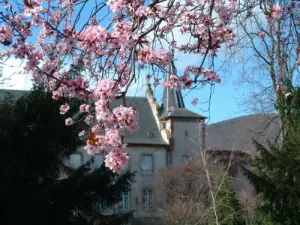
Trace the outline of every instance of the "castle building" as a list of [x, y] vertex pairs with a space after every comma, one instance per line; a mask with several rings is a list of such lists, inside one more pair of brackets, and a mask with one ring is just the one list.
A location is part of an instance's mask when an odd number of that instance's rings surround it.
[[[227, 158], [234, 152], [235, 156], [240, 156], [251, 151], [251, 138], [256, 131], [260, 128], [263, 133], [255, 135], [266, 141], [271, 134], [273, 138], [279, 129], [278, 123], [273, 121], [274, 115], [254, 115], [237, 118], [208, 126], [206, 129], [202, 125], [205, 121], [205, 117], [189, 110], [185, 108], [184, 100], [180, 91], [170, 87], [165, 87], [163, 91], [162, 101], [161, 105], [157, 102], [150, 85], [147, 85], [146, 93], [144, 97], [126, 97], [126, 104], [137, 109], [139, 116], [139, 130], [134, 133], [125, 132], [124, 142], [128, 144], [126, 150], [130, 155], [130, 160], [125, 168], [136, 172], [135, 181], [132, 185], [132, 190], [128, 193], [123, 193], [121, 202], [111, 211], [119, 212], [134, 211], [134, 223], [139, 224], [154, 224], [159, 225], [163, 214], [157, 205], [157, 199], [160, 195], [157, 186], [157, 180], [160, 169], [170, 167], [178, 167], [199, 159], [201, 151], [205, 150], [213, 155], [216, 159]], [[84, 151], [84, 146], [81, 146], [76, 153], [71, 155], [70, 159], [67, 163], [70, 167], [76, 168], [86, 163], [92, 157]], [[246, 190], [246, 196], [254, 192], [239, 171], [236, 175], [235, 185], [237, 190], [243, 194]], [[8, 93], [12, 93], [17, 99], [29, 91], [2, 90], [0, 94], [1, 99]], [[95, 156], [92, 167], [95, 169], [100, 167], [103, 161], [103, 156]], [[117, 100], [112, 103], [112, 107], [119, 106], [122, 100]], [[271, 117], [272, 123], [263, 126]]]
[[[185, 108], [184, 101], [181, 92], [174, 88], [166, 87], [164, 88], [161, 107], [154, 96], [150, 85], [147, 84], [146, 97], [127, 97], [126, 102], [127, 106], [131, 106], [136, 108], [139, 115], [139, 130], [132, 134], [126, 131], [124, 141], [127, 145], [126, 152], [130, 153], [130, 159], [127, 166], [128, 169], [136, 172], [135, 183], [133, 183], [131, 192], [123, 194], [120, 204], [111, 210], [117, 212], [134, 210], [134, 217], [137, 224], [159, 224], [163, 216], [163, 212], [159, 208], [156, 201], [159, 196], [159, 191], [156, 187], [160, 169], [168, 167], [179, 166], [186, 164], [197, 157], [204, 146], [204, 129], [201, 125], [206, 118]], [[70, 166], [78, 167], [88, 161], [91, 158], [81, 146], [77, 153], [72, 155], [70, 159]], [[102, 164], [103, 160], [102, 156], [95, 156], [93, 168], [97, 168]], [[112, 103], [112, 107], [120, 105], [120, 101], [117, 100]]]

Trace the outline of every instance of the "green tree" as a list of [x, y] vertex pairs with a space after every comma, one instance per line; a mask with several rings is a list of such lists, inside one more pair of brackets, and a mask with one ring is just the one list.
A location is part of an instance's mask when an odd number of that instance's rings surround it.
[[[130, 219], [132, 212], [107, 216], [102, 211], [117, 204], [121, 198], [121, 193], [129, 191], [135, 174], [129, 172], [119, 175], [113, 173], [103, 165], [98, 169], [92, 172], [90, 166], [93, 158], [77, 169], [66, 167], [65, 162], [81, 143], [78, 137], [78, 132], [83, 128], [81, 124], [68, 127], [64, 125], [64, 116], [59, 115], [59, 106], [66, 102], [52, 100], [51, 95], [40, 88], [35, 88], [33, 91], [16, 100], [9, 96], [5, 98], [0, 106], [0, 141], [1, 145], [0, 158], [0, 176], [1, 180], [0, 191], [0, 224], [15, 225], [42, 225], [92, 224], [96, 219], [99, 224], [109, 224], [114, 225], [126, 223]], [[80, 102], [71, 101], [71, 106]], [[61, 177], [62, 173], [68, 176]]]
[[300, 115], [299, 111], [300, 101], [300, 91], [298, 88], [293, 91], [293, 96], [287, 105], [290, 109], [289, 124], [292, 125], [288, 131], [283, 137], [283, 142], [279, 145], [269, 142], [266, 146], [254, 141], [258, 154], [256, 157], [249, 158], [245, 161], [251, 166], [243, 166], [244, 172], [257, 191], [261, 196], [261, 200], [258, 209], [258, 214], [271, 220], [272, 224], [289, 225], [295, 225], [300, 224]]
[[285, 141], [282, 148], [277, 147], [270, 143], [267, 147], [257, 142], [254, 143], [260, 155], [250, 160], [253, 169], [244, 168], [245, 173], [248, 178], [255, 188], [257, 192], [262, 194], [262, 199], [259, 206], [259, 210], [270, 216], [274, 223], [292, 225], [300, 224], [300, 147], [300, 138], [299, 134], [290, 134], [289, 137], [285, 137]]
[[[263, 212], [263, 211], [259, 209], [261, 208], [257, 208], [255, 211], [255, 212], [250, 224], [253, 225], [281, 225], [273, 221], [270, 213]], [[260, 204], [264, 204], [262, 198]]]
[[[244, 225], [245, 223], [242, 217], [242, 211], [240, 203], [237, 197], [236, 198], [236, 193], [233, 187], [231, 179], [226, 174], [222, 169], [219, 176], [216, 180], [213, 191], [216, 204], [216, 208], [215, 210], [217, 214], [219, 223], [221, 225]], [[211, 209], [208, 215], [208, 225], [215, 225], [216, 223], [215, 214], [214, 209]]]

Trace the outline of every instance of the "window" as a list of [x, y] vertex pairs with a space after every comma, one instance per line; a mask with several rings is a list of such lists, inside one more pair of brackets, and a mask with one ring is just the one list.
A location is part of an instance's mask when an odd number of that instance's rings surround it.
[[126, 193], [122, 193], [121, 198], [121, 200], [119, 204], [119, 210], [129, 210], [130, 206], [129, 194], [128, 192]]
[[153, 173], [153, 157], [150, 155], [143, 155], [141, 159], [142, 174], [145, 175], [152, 175]]
[[70, 166], [75, 169], [76, 169], [81, 166], [82, 162], [82, 158], [80, 154], [71, 154], [70, 157]]
[[185, 130], [185, 137], [188, 137], [188, 130]]
[[153, 194], [153, 190], [149, 189], [143, 189], [143, 206], [145, 210], [150, 210], [154, 209]]
[[185, 155], [183, 155], [182, 158], [182, 163], [183, 165], [187, 165], [190, 161], [189, 157]]
[[103, 161], [103, 157], [101, 155], [98, 155], [94, 156], [94, 164], [93, 162], [94, 169], [97, 169], [101, 167]]
[[147, 135], [152, 138], [153, 136], [154, 138], [154, 133], [152, 132], [147, 132]]

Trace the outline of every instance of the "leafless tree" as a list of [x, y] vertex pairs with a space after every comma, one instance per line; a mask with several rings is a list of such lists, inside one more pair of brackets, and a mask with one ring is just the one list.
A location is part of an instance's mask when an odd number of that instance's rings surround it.
[[204, 224], [207, 212], [209, 207], [208, 188], [207, 182], [205, 182], [205, 173], [201, 164], [193, 164], [191, 163], [185, 166], [174, 168], [167, 168], [160, 171], [161, 176], [160, 179], [160, 186], [162, 195], [159, 202], [160, 207], [164, 210], [165, 221], [167, 225], [199, 225]]
[[[284, 0], [277, 1], [273, 0], [265, 1], [255, 0], [245, 13], [239, 14], [236, 18], [237, 39], [234, 54], [238, 53], [238, 57], [234, 57], [229, 54], [235, 67], [238, 63], [240, 66], [238, 85], [244, 84], [249, 95], [247, 99], [242, 101], [247, 108], [255, 112], [278, 112], [283, 123], [283, 136], [288, 128], [287, 122], [291, 113], [288, 107], [288, 96], [293, 93], [294, 88], [299, 86], [300, 64], [299, 58], [300, 48], [300, 34], [299, 36], [300, 20], [299, 13], [300, 6], [299, 2]], [[273, 19], [274, 8], [276, 4], [280, 5], [282, 13], [281, 18]]]
[[[205, 157], [206, 162], [204, 165], [202, 161], [190, 163], [181, 167], [174, 167], [162, 169], [160, 172], [159, 187], [161, 195], [158, 202], [164, 213], [165, 223], [167, 225], [201, 225], [213, 220], [215, 224], [221, 224], [228, 219], [218, 215], [220, 208], [232, 207], [229, 205], [221, 205], [227, 202], [228, 195], [220, 196], [221, 193], [225, 193], [228, 191], [224, 185], [225, 180], [229, 178], [231, 183], [235, 177], [231, 177], [233, 168], [236, 162], [226, 154], [226, 156], [220, 154], [216, 155], [206, 152], [209, 157]], [[246, 219], [247, 214], [249, 211], [244, 210], [240, 210], [233, 213]], [[233, 215], [228, 215], [229, 217]]]

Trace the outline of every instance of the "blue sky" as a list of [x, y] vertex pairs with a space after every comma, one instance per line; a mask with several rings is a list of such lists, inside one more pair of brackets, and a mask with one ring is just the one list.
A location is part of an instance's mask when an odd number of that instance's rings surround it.
[[[187, 94], [187, 91], [183, 91], [184, 100], [187, 108], [191, 110], [199, 113], [209, 118], [209, 123], [214, 123], [239, 116], [244, 115], [237, 103], [237, 98], [241, 99], [240, 97], [243, 95], [245, 90], [236, 86], [234, 82], [239, 74], [238, 67], [230, 74], [220, 74], [222, 80], [222, 84], [216, 84], [213, 89], [214, 90], [211, 97], [210, 104], [208, 102], [210, 94], [210, 87], [208, 86], [200, 90], [195, 90]], [[21, 74], [13, 76], [5, 88], [14, 89], [23, 89], [27, 90], [30, 89], [31, 85], [30, 77]], [[188, 65], [193, 64], [197, 66], [199, 63], [201, 58], [193, 55], [185, 55], [177, 54], [176, 56], [177, 60], [175, 64], [179, 75], [182, 74], [184, 68]], [[5, 66], [3, 72], [4, 77], [10, 76], [13, 72], [20, 71], [20, 61], [12, 60], [8, 63], [12, 66]], [[132, 87], [129, 94], [130, 95], [145, 96], [145, 88], [141, 85], [145, 83], [142, 81], [141, 83]], [[158, 101], [160, 101], [162, 96], [162, 87], [155, 88], [155, 95]], [[191, 103], [196, 96], [199, 100], [199, 102], [207, 102], [205, 103], [200, 103], [195, 107]], [[177, 41], [183, 40], [186, 38], [178, 33]], [[88, 11], [90, 7], [86, 7], [87, 11], [83, 11], [83, 15], [89, 15]], [[82, 19], [82, 23], [86, 22], [86, 19]]]
[[[204, 116], [209, 117], [208, 123], [214, 123], [232, 118], [246, 114], [239, 109], [235, 96], [242, 95], [243, 91], [242, 90], [238, 90], [233, 87], [233, 82], [227, 80], [220, 84], [216, 84], [213, 88], [214, 90], [211, 97], [210, 104], [210, 109], [208, 112], [209, 103], [200, 103], [196, 106], [193, 106], [191, 103], [195, 96], [198, 96], [199, 102], [203, 101], [207, 101], [209, 99], [210, 87], [208, 86], [201, 91], [197, 91], [197, 90], [192, 93], [185, 95], [187, 91], [183, 91], [183, 94], [186, 108], [192, 111], [199, 113]], [[155, 91], [156, 96], [162, 95], [162, 89]], [[158, 96], [157, 99], [160, 100]]]

